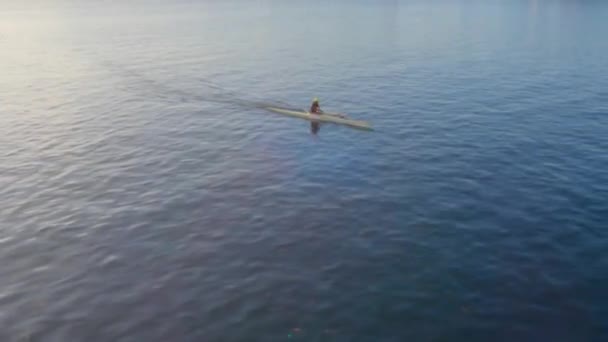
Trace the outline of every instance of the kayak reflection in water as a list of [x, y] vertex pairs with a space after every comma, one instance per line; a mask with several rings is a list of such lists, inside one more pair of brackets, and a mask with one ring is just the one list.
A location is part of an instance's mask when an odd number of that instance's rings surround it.
[[[318, 98], [314, 98], [309, 113], [314, 114], [321, 115], [323, 112], [320, 107], [319, 100]], [[320, 124], [321, 123], [312, 121], [311, 124], [311, 133], [313, 134], [317, 134], [320, 129]]]
[[320, 123], [318, 122], [311, 122], [310, 124], [311, 132], [314, 136], [315, 135], [319, 132], [320, 128]]

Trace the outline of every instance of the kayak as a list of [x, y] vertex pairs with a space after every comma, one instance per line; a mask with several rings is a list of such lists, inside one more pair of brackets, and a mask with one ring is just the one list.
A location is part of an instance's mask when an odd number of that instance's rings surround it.
[[303, 119], [314, 122], [331, 123], [343, 125], [358, 129], [365, 130], [374, 130], [369, 123], [364, 121], [356, 120], [351, 119], [339, 114], [326, 113], [318, 114], [312, 114], [306, 111], [301, 111], [286, 109], [274, 107], [265, 107], [266, 110], [277, 113], [289, 116]]
[[328, 113], [316, 114], [311, 114], [310, 112], [293, 110], [275, 107], [265, 107], [266, 110], [277, 113], [289, 116], [303, 119], [314, 122], [330, 123], [339, 124], [362, 130], [374, 130], [369, 123], [364, 121], [356, 120], [351, 119], [339, 114]]

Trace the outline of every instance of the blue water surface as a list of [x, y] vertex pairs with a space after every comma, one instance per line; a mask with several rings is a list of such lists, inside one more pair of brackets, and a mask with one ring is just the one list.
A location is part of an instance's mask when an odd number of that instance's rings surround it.
[[[0, 2], [0, 341], [608, 341], [608, 3], [604, 1], [437, 1], [250, 1]], [[371, 122], [376, 131], [365, 132], [325, 124], [315, 136], [308, 122], [267, 112], [261, 103], [305, 109], [314, 95], [320, 97], [322, 108]]]

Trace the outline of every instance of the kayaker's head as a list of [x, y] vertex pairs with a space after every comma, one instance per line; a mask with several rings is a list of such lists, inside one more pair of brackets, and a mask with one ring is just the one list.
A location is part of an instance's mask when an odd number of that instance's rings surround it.
[[312, 103], [315, 104], [319, 104], [319, 99], [315, 97], [316, 98], [314, 98]]

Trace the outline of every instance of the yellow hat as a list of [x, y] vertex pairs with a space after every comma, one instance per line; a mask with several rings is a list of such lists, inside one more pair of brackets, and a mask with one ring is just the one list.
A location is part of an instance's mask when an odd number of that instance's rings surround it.
[[318, 103], [319, 101], [319, 100], [316, 96], [313, 100], [313, 103]]

